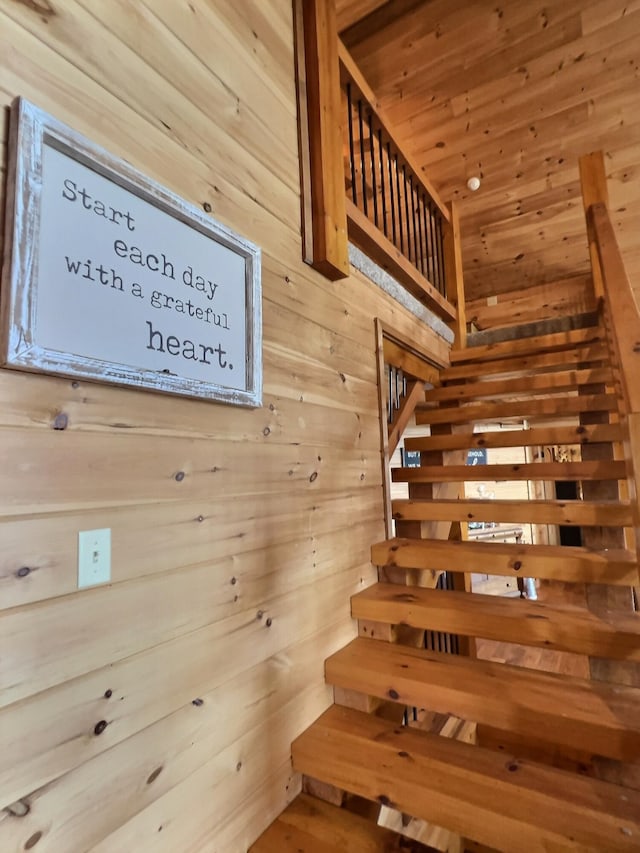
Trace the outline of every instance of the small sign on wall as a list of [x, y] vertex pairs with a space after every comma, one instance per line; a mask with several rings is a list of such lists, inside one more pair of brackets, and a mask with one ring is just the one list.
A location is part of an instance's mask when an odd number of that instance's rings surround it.
[[487, 450], [484, 448], [477, 448], [468, 450], [466, 464], [469, 465], [483, 465], [487, 464]]
[[1, 295], [3, 364], [8, 367], [66, 375], [248, 406], [261, 404], [261, 304], [260, 249], [24, 100], [18, 99], [12, 108], [7, 215], [7, 249]]

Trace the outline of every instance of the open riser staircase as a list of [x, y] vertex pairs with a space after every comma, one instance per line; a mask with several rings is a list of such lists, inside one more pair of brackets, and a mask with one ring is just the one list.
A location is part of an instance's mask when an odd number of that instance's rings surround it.
[[[402, 814], [401, 828], [415, 819], [456, 832], [459, 850], [544, 851], [584, 850], [609, 851], [640, 850], [640, 757], [640, 686], [640, 679], [640, 622], [634, 610], [632, 588], [639, 582], [632, 505], [623, 498], [628, 468], [619, 451], [623, 437], [615, 373], [601, 324], [571, 331], [453, 351], [451, 364], [416, 408], [416, 423], [424, 425], [426, 434], [405, 439], [405, 449], [421, 452], [420, 467], [392, 469], [393, 481], [408, 483], [409, 498], [392, 501], [397, 536], [372, 545], [372, 560], [379, 568], [380, 582], [352, 598], [352, 614], [359, 622], [359, 637], [326, 661], [326, 680], [336, 688], [337, 703], [292, 744], [293, 768], [335, 792], [371, 801], [376, 819], [381, 808]], [[303, 794], [253, 847], [254, 851], [375, 851], [431, 849], [342, 808]], [[484, 660], [474, 656], [475, 637], [588, 656], [595, 661], [590, 679]], [[460, 535], [468, 521], [581, 527], [585, 544], [574, 546], [466, 540]], [[461, 484], [474, 480], [579, 481], [582, 500], [487, 500], [462, 498]], [[470, 573], [541, 579], [545, 585], [573, 584], [581, 604], [471, 593]], [[580, 446], [581, 454], [574, 461], [470, 466], [463, 464], [469, 448], [540, 447], [552, 445]], [[431, 719], [452, 717], [478, 724], [476, 743], [461, 742], [412, 723], [414, 708]], [[426, 631], [468, 638], [459, 655], [424, 648]], [[479, 423], [525, 421], [528, 429], [476, 432]], [[620, 677], [626, 684], [595, 679], [604, 658], [609, 662], [609, 678]], [[454, 589], [435, 589], [443, 571], [454, 573]], [[601, 598], [617, 604], [615, 611], [597, 606]]]

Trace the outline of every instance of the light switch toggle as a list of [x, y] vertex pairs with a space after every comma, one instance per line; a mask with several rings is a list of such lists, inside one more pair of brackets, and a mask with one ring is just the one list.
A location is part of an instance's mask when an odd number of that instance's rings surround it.
[[80, 531], [78, 535], [78, 589], [110, 582], [111, 577], [111, 532], [109, 528], [84, 531]]

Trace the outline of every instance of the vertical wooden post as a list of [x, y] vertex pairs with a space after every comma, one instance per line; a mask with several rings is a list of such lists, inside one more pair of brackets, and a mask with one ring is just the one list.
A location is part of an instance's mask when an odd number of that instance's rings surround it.
[[[298, 114], [302, 187], [310, 191], [311, 199], [303, 198], [302, 202], [305, 260], [330, 280], [348, 277], [350, 270], [349, 266], [343, 154], [341, 98], [338, 52], [338, 39], [335, 0], [294, 0], [294, 10], [296, 19], [299, 110]], [[300, 43], [300, 20], [302, 24], [304, 43]], [[301, 60], [300, 52], [304, 52], [304, 64]]]
[[579, 163], [581, 185], [586, 221], [594, 289], [596, 300], [604, 297], [604, 289], [599, 257], [597, 250], [596, 242], [591, 221], [588, 215], [589, 208], [593, 205], [603, 202], [607, 208], [609, 203], [604, 160], [602, 150], [581, 156]]
[[461, 246], [459, 220], [459, 214], [455, 202], [449, 202], [450, 221], [445, 223], [444, 244], [447, 290], [447, 300], [456, 308], [457, 314], [454, 327], [455, 336], [454, 347], [458, 349], [465, 348], [467, 344], [466, 315]]

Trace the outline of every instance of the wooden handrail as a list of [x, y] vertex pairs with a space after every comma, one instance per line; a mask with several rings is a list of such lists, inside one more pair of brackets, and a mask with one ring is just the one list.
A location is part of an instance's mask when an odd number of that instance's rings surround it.
[[624, 457], [627, 469], [627, 487], [633, 515], [636, 553], [640, 562], [640, 382], [640, 313], [634, 296], [607, 207], [603, 200], [588, 206], [586, 211], [590, 243], [595, 247], [590, 256], [594, 267], [594, 281], [603, 288], [602, 306], [605, 326], [613, 364], [616, 370], [622, 404], [622, 418]]
[[640, 314], [631, 287], [609, 214], [603, 202], [590, 206], [588, 214], [595, 241], [604, 291], [604, 298], [611, 326], [610, 333], [610, 343], [614, 350], [615, 359], [620, 369], [620, 378], [627, 414], [640, 413]]

